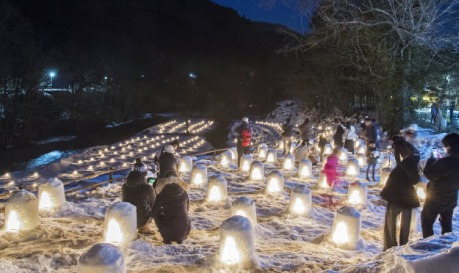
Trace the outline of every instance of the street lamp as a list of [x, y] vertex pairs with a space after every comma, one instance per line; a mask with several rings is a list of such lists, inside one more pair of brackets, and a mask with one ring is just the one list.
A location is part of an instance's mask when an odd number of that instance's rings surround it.
[[51, 79], [51, 89], [53, 85], [52, 83], [53, 77], [57, 76], [56, 75], [54, 72], [50, 72], [49, 75]]

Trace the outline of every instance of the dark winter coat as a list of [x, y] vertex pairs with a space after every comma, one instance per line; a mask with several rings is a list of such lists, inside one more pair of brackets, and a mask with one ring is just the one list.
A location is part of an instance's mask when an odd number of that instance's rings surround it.
[[433, 205], [437, 205], [442, 208], [455, 207], [457, 203], [459, 184], [459, 144], [450, 148], [446, 157], [437, 160], [434, 158], [430, 158], [427, 162], [424, 171], [425, 177], [430, 180], [427, 186], [427, 196], [426, 201]]
[[137, 228], [145, 226], [150, 219], [150, 215], [154, 205], [156, 197], [156, 195], [152, 187], [148, 184], [144, 175], [136, 171], [131, 171], [128, 175], [126, 182], [122, 187], [122, 202], [128, 202], [136, 206], [137, 212]]
[[321, 135], [320, 134], [318, 146], [321, 152], [322, 154], [324, 150], [324, 147], [327, 143], [327, 139]]
[[420, 160], [419, 154], [414, 154], [406, 158], [399, 164], [395, 167], [389, 176], [386, 184], [380, 194], [381, 197], [390, 203], [403, 209], [411, 209], [420, 206], [419, 200], [414, 185], [418, 183], [420, 179], [420, 176], [417, 167]]
[[157, 196], [151, 215], [154, 219], [164, 241], [173, 241], [180, 242], [186, 239], [189, 234], [191, 227], [191, 222], [188, 216], [189, 206], [189, 197], [187, 191], [190, 187], [179, 177], [170, 176], [172, 177], [163, 178], [159, 179], [156, 186]]
[[308, 140], [313, 139], [312, 125], [309, 121], [308, 123], [304, 123], [301, 125], [300, 125], [301, 139], [304, 140]]
[[159, 174], [159, 178], [167, 177], [172, 176], [178, 176], [176, 160], [173, 154], [165, 152], [161, 155], [161, 156], [158, 162], [160, 171]]
[[338, 125], [334, 137], [334, 143], [336, 147], [343, 147], [343, 142], [344, 128], [340, 125]]
[[379, 157], [375, 158], [372, 153], [373, 151], [377, 151], [377, 148], [375, 147], [368, 147], [365, 153], [367, 159], [367, 163], [369, 164], [373, 164], [377, 163], [377, 161]]
[[377, 130], [375, 124], [371, 124], [365, 127], [365, 139], [367, 144], [371, 142], [375, 142], [376, 144], [377, 138], [377, 134], [378, 136]]
[[396, 161], [397, 164], [400, 164], [401, 160], [401, 158], [404, 158], [408, 157], [413, 154], [419, 153], [419, 152], [415, 147], [414, 145], [407, 141], [406, 141], [404, 137], [393, 137], [393, 147], [394, 157]]
[[294, 136], [294, 125], [290, 123], [287, 123], [282, 126], [282, 136], [285, 137], [290, 137]]

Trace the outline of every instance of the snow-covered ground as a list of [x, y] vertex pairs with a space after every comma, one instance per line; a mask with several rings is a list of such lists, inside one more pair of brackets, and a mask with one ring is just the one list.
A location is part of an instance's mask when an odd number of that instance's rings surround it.
[[[283, 174], [285, 181], [284, 193], [274, 196], [265, 195], [266, 181], [252, 181], [248, 179], [248, 173], [237, 170], [234, 162], [228, 167], [221, 167], [219, 158], [205, 157], [195, 158], [194, 163], [205, 164], [208, 169], [208, 176], [222, 175], [228, 183], [229, 202], [241, 196], [249, 197], [255, 202], [258, 220], [254, 235], [258, 269], [249, 270], [260, 272], [391, 272], [403, 273], [408, 266], [407, 261], [446, 252], [457, 240], [458, 233], [420, 240], [419, 214], [409, 246], [395, 248], [382, 253], [382, 245], [385, 205], [379, 196], [380, 188], [368, 182], [368, 203], [356, 207], [362, 218], [361, 238], [356, 249], [344, 249], [328, 240], [336, 210], [347, 203], [347, 185], [358, 179], [362, 181], [365, 177], [363, 167], [358, 178], [344, 177], [342, 190], [332, 191], [314, 187], [318, 180], [320, 165], [313, 168], [313, 179], [301, 180], [296, 175], [298, 170], [287, 171], [280, 168], [284, 156], [277, 149], [279, 164], [265, 164], [265, 177], [273, 170], [278, 170]], [[79, 256], [94, 245], [102, 241], [103, 224], [105, 212], [110, 205], [121, 200], [121, 186], [123, 181], [89, 191], [67, 194], [67, 203], [59, 210], [41, 213], [40, 227], [32, 231], [15, 233], [0, 231], [0, 272], [76, 272], [76, 264]], [[218, 254], [221, 223], [231, 216], [228, 205], [205, 202], [206, 190], [192, 188], [189, 192], [191, 200], [190, 216], [192, 224], [190, 236], [183, 244], [164, 245], [158, 233], [151, 236], [138, 235], [136, 240], [121, 248], [125, 256], [128, 272], [225, 272], [224, 268], [215, 268], [212, 262]], [[11, 174], [11, 178], [4, 177], [0, 182], [5, 191], [15, 189], [7, 183], [11, 180], [32, 187], [34, 183], [43, 183], [48, 177], [55, 176], [64, 181], [105, 169], [109, 166], [123, 168], [123, 163], [130, 164], [138, 154], [148, 159], [162, 146], [183, 131], [183, 124], [179, 121], [152, 127], [148, 133], [141, 133], [126, 142], [91, 149], [30, 170]], [[290, 195], [295, 185], [308, 185], [312, 191], [312, 217], [294, 217], [289, 212]], [[211, 129], [210, 123], [205, 120], [193, 120], [195, 136], [186, 137], [180, 136], [179, 141], [186, 142], [186, 152], [193, 155], [212, 148], [199, 134]], [[263, 124], [254, 122], [251, 126], [257, 130], [253, 142], [273, 142], [269, 145], [272, 149], [280, 138], [277, 123], [282, 122], [285, 116], [281, 115], [276, 119], [272, 117]], [[430, 150], [443, 135], [432, 135], [428, 130], [420, 131], [422, 139], [420, 149], [423, 155], [428, 155]], [[234, 141], [233, 131], [238, 125], [234, 124], [228, 136], [229, 145]], [[458, 231], [459, 223], [456, 209], [453, 229]], [[186, 182], [190, 180], [190, 173], [181, 173]], [[439, 235], [440, 228], [437, 222], [434, 228]], [[4, 220], [4, 215], [0, 213], [0, 226]], [[209, 127], [197, 132], [208, 123]], [[252, 153], [253, 158], [257, 159], [257, 153]], [[99, 166], [103, 160], [107, 166]], [[94, 170], [88, 171], [89, 166], [93, 166]], [[31, 177], [37, 171], [38, 177]]]

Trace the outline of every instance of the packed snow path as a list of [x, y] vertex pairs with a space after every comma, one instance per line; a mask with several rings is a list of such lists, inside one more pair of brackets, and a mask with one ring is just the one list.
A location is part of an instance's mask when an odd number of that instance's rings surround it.
[[[430, 238], [421, 244], [415, 241], [421, 235], [415, 232], [412, 237], [412, 246], [401, 247], [382, 253], [382, 241], [385, 207], [379, 196], [380, 187], [369, 187], [367, 205], [355, 207], [362, 215], [361, 241], [356, 250], [342, 249], [325, 240], [331, 230], [336, 209], [346, 204], [346, 185], [340, 192], [314, 188], [319, 176], [320, 165], [313, 167], [313, 178], [304, 181], [296, 177], [297, 169], [286, 171], [282, 169], [283, 154], [277, 149], [279, 164], [265, 164], [265, 178], [272, 170], [279, 170], [285, 178], [285, 193], [277, 196], [265, 195], [266, 180], [257, 182], [248, 179], [248, 173], [237, 170], [234, 162], [228, 167], [222, 167], [218, 159], [207, 158], [195, 159], [194, 163], [205, 164], [208, 168], [208, 177], [221, 175], [227, 180], [230, 202], [241, 196], [246, 196], [255, 201], [259, 225], [255, 228], [255, 252], [258, 258], [258, 265], [263, 271], [326, 272], [330, 270], [342, 272], [405, 272], [403, 264], [395, 259], [401, 255], [440, 253], [447, 250], [457, 240], [456, 233], [438, 238]], [[89, 191], [67, 195], [67, 203], [59, 210], [41, 214], [40, 227], [32, 231], [15, 233], [0, 231], [0, 272], [75, 272], [78, 257], [93, 245], [102, 242], [103, 223], [105, 212], [110, 205], [121, 200], [121, 182]], [[164, 245], [159, 234], [150, 236], [139, 235], [135, 241], [122, 248], [129, 272], [212, 272], [206, 263], [218, 254], [221, 222], [230, 217], [229, 207], [205, 201], [206, 189], [191, 189], [189, 193], [191, 201], [190, 217], [193, 225], [189, 238], [181, 245]], [[51, 176], [62, 178], [69, 176], [76, 170], [79, 174], [102, 160], [109, 164], [111, 158], [120, 158], [109, 146], [91, 149], [80, 155], [75, 155], [30, 171], [11, 174], [12, 178], [3, 178], [4, 187], [9, 188], [8, 179], [30, 183], [40, 183], [38, 179]], [[298, 184], [309, 186], [312, 190], [313, 218], [292, 217], [288, 212], [291, 191]], [[186, 150], [196, 153], [209, 149], [210, 145], [192, 136], [187, 138], [179, 137], [180, 142], [187, 142]], [[151, 134], [161, 134], [173, 129], [178, 130], [174, 124], [152, 127]], [[144, 151], [146, 156], [165, 144], [161, 138], [150, 144], [151, 150]], [[141, 140], [140, 134], [122, 145], [131, 145], [132, 149], [139, 148]], [[113, 164], [132, 163], [135, 155], [124, 160]], [[181, 173], [186, 182], [190, 180], [190, 173]], [[345, 185], [357, 179], [346, 177]], [[164, 141], [177, 136], [172, 134], [164, 137]], [[362, 181], [364, 177], [363, 167], [358, 178]], [[0, 215], [0, 224], [3, 224], [4, 214]], [[39, 173], [38, 177], [30, 178], [35, 172]], [[453, 228], [459, 229], [457, 219]], [[104, 157], [99, 157], [99, 151], [103, 151]], [[24, 173], [28, 177], [20, 180]], [[438, 235], [438, 223], [435, 227]], [[258, 158], [255, 152], [253, 158]]]

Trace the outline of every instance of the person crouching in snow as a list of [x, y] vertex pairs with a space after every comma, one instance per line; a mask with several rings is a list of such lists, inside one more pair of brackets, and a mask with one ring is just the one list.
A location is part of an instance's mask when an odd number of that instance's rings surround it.
[[156, 183], [156, 190], [157, 194], [155, 203], [150, 216], [155, 220], [156, 225], [163, 239], [164, 243], [169, 244], [174, 241], [180, 244], [186, 239], [190, 232], [191, 226], [191, 222], [188, 216], [190, 203], [188, 193], [189, 187], [177, 174], [174, 163], [176, 161], [171, 153], [174, 148], [166, 146], [164, 152], [159, 161], [160, 163], [160, 178]]
[[133, 165], [132, 170], [127, 176], [126, 183], [122, 187], [122, 201], [130, 203], [136, 206], [137, 218], [137, 228], [139, 233], [154, 234], [154, 232], [148, 226], [151, 221], [150, 214], [155, 203], [156, 195], [152, 187], [147, 183], [146, 178], [148, 171], [147, 165], [141, 162], [141, 158], [136, 158], [136, 163]]
[[373, 168], [372, 173], [372, 181], [375, 181], [375, 173], [376, 165], [380, 156], [379, 152], [374, 141], [370, 141], [368, 149], [366, 151], [367, 162], [368, 164], [366, 174], [366, 180], [369, 181], [370, 181], [369, 174], [370, 169]]

